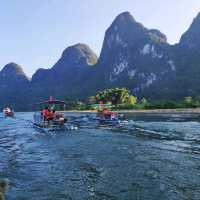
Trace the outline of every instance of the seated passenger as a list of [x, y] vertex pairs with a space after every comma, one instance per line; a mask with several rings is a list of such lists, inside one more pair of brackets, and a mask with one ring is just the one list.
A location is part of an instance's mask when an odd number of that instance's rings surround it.
[[63, 118], [63, 114], [61, 113], [56, 113], [55, 115], [56, 119], [58, 119]]
[[44, 120], [47, 120], [49, 116], [49, 114], [50, 112], [48, 107], [45, 107], [42, 111], [42, 113]]
[[55, 110], [52, 111], [50, 111], [48, 115], [48, 119], [46, 120], [51, 120], [55, 119], [56, 114], [55, 116]]
[[104, 118], [109, 119], [111, 117], [111, 113], [107, 108], [103, 110], [103, 112]]
[[61, 123], [59, 124], [63, 124], [67, 121], [66, 120], [63, 114], [61, 113], [56, 113], [55, 116], [56, 120], [57, 120]]

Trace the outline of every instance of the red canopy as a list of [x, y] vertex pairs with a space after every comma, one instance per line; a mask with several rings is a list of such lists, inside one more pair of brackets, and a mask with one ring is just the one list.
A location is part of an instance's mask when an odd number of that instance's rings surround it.
[[51, 97], [47, 100], [45, 100], [38, 103], [36, 104], [66, 104], [66, 102], [65, 101], [61, 101], [56, 99], [54, 99]]

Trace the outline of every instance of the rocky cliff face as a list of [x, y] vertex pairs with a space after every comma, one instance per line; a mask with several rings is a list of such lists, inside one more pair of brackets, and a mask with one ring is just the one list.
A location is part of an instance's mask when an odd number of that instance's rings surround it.
[[158, 90], [157, 85], [162, 83], [163, 87], [167, 88], [168, 79], [175, 79], [174, 73], [176, 70], [174, 62], [171, 57], [170, 53], [171, 49], [170, 45], [167, 43], [167, 39], [165, 35], [156, 29], [150, 30], [146, 28], [141, 24], [135, 21], [128, 11], [118, 16], [107, 30], [105, 36], [100, 58], [96, 68], [97, 74], [101, 74], [101, 85], [102, 81], [106, 87], [119, 86], [125, 86], [131, 89], [136, 94], [140, 96], [147, 92], [151, 95], [151, 91], [155, 89]]
[[[154, 29], [148, 29], [134, 19], [129, 12], [125, 12], [118, 15], [109, 28], [107, 29], [99, 59], [91, 49], [85, 44], [79, 44], [66, 48], [61, 57], [55, 65], [50, 69], [39, 69], [33, 76], [31, 82], [25, 75], [21, 67], [13, 63], [7, 65], [0, 73], [0, 91], [5, 97], [0, 103], [1, 105], [11, 99], [16, 98], [16, 106], [25, 99], [24, 96], [28, 96], [30, 101], [26, 101], [31, 103], [40, 99], [45, 98], [51, 95], [60, 98], [67, 96], [83, 98], [93, 94], [98, 90], [109, 87], [128, 87], [133, 93], [139, 97], [145, 96], [150, 99], [175, 99], [182, 98], [189, 95], [196, 96], [200, 94], [200, 90], [198, 86], [200, 82], [200, 13], [194, 20], [191, 26], [181, 38], [180, 43], [173, 45], [168, 45], [166, 36], [158, 30]], [[24, 94], [17, 92], [15, 91], [24, 91]]]
[[95, 65], [97, 62], [97, 56], [88, 46], [84, 44], [78, 44], [73, 46], [72, 46], [65, 49], [61, 57], [55, 65], [50, 69], [40, 69], [36, 71], [32, 78], [32, 83], [38, 83], [38, 81], [45, 82], [47, 78], [48, 80], [51, 79], [56, 82], [58, 78], [64, 78], [64, 75], [68, 75], [72, 73], [76, 74], [77, 72], [81, 72], [86, 70], [89, 66]]
[[28, 105], [25, 106], [26, 102], [27, 103], [26, 99], [28, 99], [28, 98], [25, 93], [30, 85], [30, 81], [23, 71], [22, 67], [14, 63], [8, 63], [0, 72], [0, 95], [1, 93], [0, 104], [1, 106], [10, 105], [12, 105], [14, 107], [20, 108], [22, 109], [28, 106]]
[[6, 81], [8, 85], [12, 83], [12, 82], [16, 84], [17, 83], [19, 84], [28, 82], [29, 81], [27, 76], [25, 74], [21, 66], [18, 65], [14, 63], [10, 63], [6, 65], [0, 72], [0, 81], [2, 81], [5, 85]]
[[97, 64], [97, 56], [88, 46], [84, 44], [79, 44], [72, 46], [65, 49], [61, 57], [55, 65], [50, 69], [40, 69], [33, 75], [32, 80], [32, 90], [37, 94], [36, 97], [40, 96], [42, 99], [51, 95], [64, 98], [62, 97], [69, 95], [75, 96], [83, 92], [81, 88], [85, 81], [89, 78], [88, 74], [93, 65]]
[[187, 31], [183, 34], [179, 43], [173, 47], [173, 56], [177, 66], [176, 88], [176, 92], [180, 94], [178, 97], [189, 96], [199, 96], [200, 92], [199, 83], [200, 85], [200, 30], [200, 14], [198, 14]]
[[102, 49], [98, 64], [96, 66], [96, 74], [101, 77], [97, 88], [105, 87], [122, 86], [126, 86], [135, 94], [139, 97], [145, 96], [150, 99], [179, 99], [185, 96], [197, 96], [200, 94], [200, 90], [198, 86], [200, 83], [200, 39], [199, 35], [200, 31], [200, 14], [194, 19], [189, 29], [182, 35], [180, 42], [176, 45], [168, 45], [166, 36], [158, 30], [153, 29], [149, 30], [139, 23], [127, 12], [118, 15], [106, 32]]
[[200, 50], [200, 36], [199, 38], [200, 32], [200, 12], [195, 19], [194, 17], [194, 19], [191, 25], [187, 31], [182, 35], [179, 45], [181, 45], [181, 46], [192, 50], [196, 49]]

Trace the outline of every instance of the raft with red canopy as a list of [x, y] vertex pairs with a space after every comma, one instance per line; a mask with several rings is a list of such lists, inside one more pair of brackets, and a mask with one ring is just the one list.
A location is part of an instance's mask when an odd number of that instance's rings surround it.
[[54, 98], [50, 96], [49, 99], [41, 101], [35, 104], [41, 106], [42, 104], [42, 109], [39, 109], [41, 110], [35, 112], [33, 118], [34, 119], [33, 124], [37, 127], [48, 132], [52, 130], [54, 131], [57, 130], [65, 130], [63, 129], [72, 130], [73, 128], [75, 129], [74, 127], [70, 126], [66, 126], [67, 119], [64, 117], [64, 113], [59, 111], [55, 113], [55, 118], [51, 119], [46, 118], [43, 114], [42, 110], [47, 108], [49, 111], [50, 112], [54, 110], [55, 110], [55, 105], [60, 105], [64, 108], [61, 108], [64, 110], [66, 103], [65, 101], [62, 101]]

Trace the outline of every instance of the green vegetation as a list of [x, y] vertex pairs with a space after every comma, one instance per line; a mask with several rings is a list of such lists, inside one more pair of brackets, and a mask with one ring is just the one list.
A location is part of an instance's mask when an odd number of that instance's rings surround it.
[[68, 97], [66, 97], [65, 100], [66, 103], [65, 110], [90, 110], [91, 108], [91, 106], [87, 103], [83, 101], [78, 100]]
[[112, 109], [116, 109], [114, 108], [120, 106], [127, 106], [127, 107], [135, 105], [137, 101], [137, 99], [135, 96], [131, 95], [129, 90], [125, 88], [110, 88], [112, 89], [108, 89], [101, 91], [100, 91], [94, 96], [89, 97], [87, 100], [83, 101], [78, 100], [67, 97], [66, 96], [65, 100], [67, 104], [65, 108], [67, 110], [91, 110], [95, 109], [95, 108], [94, 104], [98, 104], [101, 102], [104, 104], [111, 104]]
[[187, 108], [200, 108], [200, 97], [193, 98], [189, 96], [190, 97], [186, 97], [182, 100], [177, 101], [173, 100], [168, 100], [152, 101], [148, 101], [144, 98], [141, 99], [137, 104], [131, 105], [120, 105], [115, 107], [116, 110], [123, 109], [133, 109], [137, 110], [146, 109], [170, 109]]
[[199, 97], [193, 98], [190, 96], [188, 97], [186, 97], [182, 100], [177, 101], [169, 100], [165, 100], [159, 101], [148, 103], [148, 102], [144, 105], [144, 109], [168, 109], [185, 108], [196, 108], [200, 107], [200, 99]]
[[94, 104], [98, 104], [99, 102], [103, 102], [104, 104], [109, 102], [114, 106], [122, 104], [125, 105], [132, 105], [136, 104], [137, 100], [137, 98], [132, 95], [131, 95], [129, 90], [125, 88], [110, 88], [112, 89], [108, 89], [101, 91], [99, 91], [95, 96], [89, 97], [89, 102]]
[[137, 110], [148, 109], [168, 109], [189, 108], [200, 108], [200, 96], [194, 98], [190, 96], [186, 97], [182, 100], [177, 101], [173, 100], [148, 101], [145, 97], [137, 101], [137, 97], [133, 96], [128, 89], [124, 88], [109, 88], [111, 89], [106, 89], [102, 91], [100, 91], [94, 96], [89, 97], [87, 100], [83, 101], [66, 98], [67, 105], [66, 108], [68, 110], [90, 110], [95, 109], [95, 104], [99, 104], [100, 102], [104, 104], [110, 104], [111, 109], [114, 110], [133, 109]]

